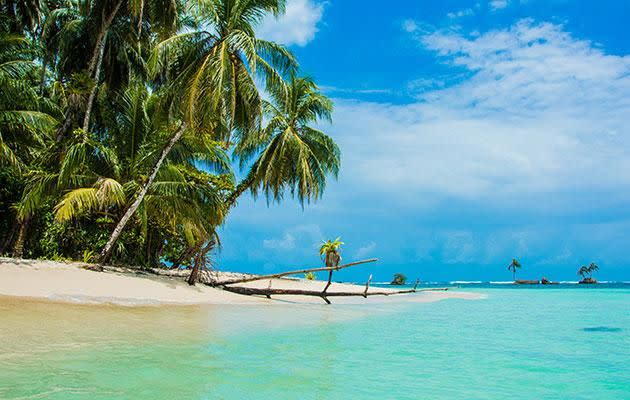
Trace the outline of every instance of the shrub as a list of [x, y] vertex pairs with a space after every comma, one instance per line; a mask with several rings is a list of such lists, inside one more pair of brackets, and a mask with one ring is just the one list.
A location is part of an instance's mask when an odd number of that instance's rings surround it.
[[401, 273], [395, 273], [391, 282], [391, 285], [403, 285], [405, 284], [407, 279], [405, 275]]

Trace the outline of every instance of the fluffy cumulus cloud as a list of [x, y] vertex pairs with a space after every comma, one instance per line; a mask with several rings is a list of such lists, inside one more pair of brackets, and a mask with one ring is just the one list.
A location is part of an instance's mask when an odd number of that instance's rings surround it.
[[522, 20], [508, 29], [496, 30], [472, 36], [457, 32], [439, 31], [416, 36], [419, 43], [436, 54], [458, 74], [464, 74], [466, 78], [453, 85], [434, 85], [417, 93], [418, 101], [403, 105], [394, 105], [353, 101], [338, 101], [334, 128], [344, 150], [344, 175], [360, 186], [416, 195], [423, 194], [451, 196], [468, 199], [478, 199], [522, 196], [529, 193], [554, 193], [569, 191], [630, 188], [629, 167], [630, 132], [626, 117], [630, 112], [630, 57], [607, 54], [590, 42], [574, 38], [559, 25]]
[[311, 0], [288, 0], [286, 6], [286, 13], [278, 18], [271, 16], [265, 18], [257, 30], [258, 35], [263, 38], [281, 43], [287, 45], [293, 45], [304, 46], [309, 42], [313, 40], [318, 30], [318, 25], [324, 13], [324, 4]]

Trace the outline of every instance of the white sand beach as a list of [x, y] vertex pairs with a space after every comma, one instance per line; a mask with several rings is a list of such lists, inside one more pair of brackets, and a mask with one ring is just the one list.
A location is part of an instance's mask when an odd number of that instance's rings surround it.
[[[321, 298], [306, 296], [273, 296], [271, 300], [261, 296], [246, 296], [199, 284], [190, 287], [183, 278], [128, 272], [97, 272], [83, 269], [84, 263], [65, 263], [41, 260], [18, 260], [0, 257], [0, 296], [23, 297], [61, 302], [133, 305], [174, 304], [284, 304], [288, 302], [322, 304]], [[454, 291], [427, 291], [412, 294], [391, 296], [357, 297], [334, 298], [332, 303], [355, 304], [407, 301], [420, 302], [429, 302], [449, 298], [459, 298], [474, 299], [480, 297], [476, 294]], [[272, 288], [312, 290], [322, 290], [326, 282], [300, 279], [275, 279], [271, 281]], [[350, 291], [363, 292], [364, 287], [350, 284], [333, 283], [328, 291]], [[269, 280], [246, 283], [241, 286], [254, 287], [268, 287]], [[390, 289], [370, 288], [370, 291], [381, 291]]]

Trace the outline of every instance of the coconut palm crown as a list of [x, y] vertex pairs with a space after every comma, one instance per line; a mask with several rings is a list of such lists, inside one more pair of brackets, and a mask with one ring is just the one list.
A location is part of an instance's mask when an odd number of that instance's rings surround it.
[[599, 270], [599, 266], [594, 263], [591, 263], [588, 267], [584, 265], [580, 267], [580, 268], [577, 273], [577, 274], [581, 276], [585, 279], [587, 278], [592, 279], [592, 277], [593, 273]]
[[334, 241], [330, 240], [323, 242], [319, 249], [320, 256], [322, 256], [325, 263], [326, 267], [330, 268], [337, 267], [341, 261], [340, 250], [341, 246], [344, 244], [338, 236]]
[[340, 165], [340, 150], [334, 141], [323, 132], [310, 126], [320, 120], [331, 121], [333, 105], [329, 99], [318, 91], [317, 85], [309, 78], [292, 76], [287, 84], [279, 84], [268, 88], [272, 101], [263, 101], [264, 112], [269, 122], [260, 134], [243, 141], [237, 147], [235, 153], [240, 158], [242, 167], [255, 158], [247, 176], [234, 192], [236, 197], [249, 188], [254, 196], [262, 191], [268, 199], [280, 200], [285, 192], [289, 192], [303, 204], [319, 198], [323, 192], [328, 174], [337, 177]]

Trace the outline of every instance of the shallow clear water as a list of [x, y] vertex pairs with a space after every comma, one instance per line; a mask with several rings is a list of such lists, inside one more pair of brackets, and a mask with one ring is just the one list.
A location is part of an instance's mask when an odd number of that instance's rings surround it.
[[135, 308], [49, 304], [0, 300], [0, 398], [95, 399], [123, 398], [146, 399], [385, 399], [506, 399], [630, 399], [630, 288], [580, 289], [576, 288], [526, 289], [470, 289], [488, 296], [481, 300], [447, 300], [436, 303], [413, 303], [360, 306], [184, 307], [157, 307]]

